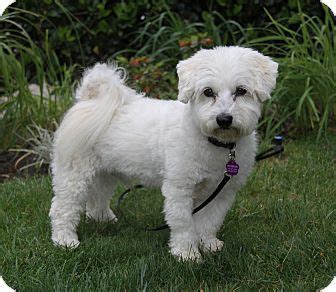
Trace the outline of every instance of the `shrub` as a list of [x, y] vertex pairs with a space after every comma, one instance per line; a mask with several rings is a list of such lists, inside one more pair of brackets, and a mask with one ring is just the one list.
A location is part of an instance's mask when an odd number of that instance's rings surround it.
[[[244, 29], [236, 22], [223, 19], [219, 26], [215, 25], [214, 14], [208, 17], [206, 22], [200, 23], [187, 23], [166, 6], [167, 11], [151, 19], [147, 26], [136, 31], [134, 35], [134, 41], [142, 47], [134, 54], [137, 56], [146, 55], [152, 60], [160, 60], [160, 64], [165, 63], [166, 71], [175, 71], [175, 66], [178, 60], [188, 57], [201, 47], [210, 47], [214, 45], [229, 45], [229, 40], [234, 40], [234, 44], [253, 47], [276, 59], [280, 63], [278, 83], [272, 99], [266, 103], [260, 125], [264, 138], [270, 139], [274, 134], [283, 132], [287, 135], [302, 133], [312, 130], [317, 130], [317, 140], [324, 133], [335, 116], [336, 106], [335, 98], [336, 78], [335, 73], [336, 59], [335, 37], [336, 29], [330, 12], [325, 8], [325, 20], [315, 16], [307, 16], [298, 5], [298, 13], [276, 20], [266, 11], [271, 22], [265, 27], [253, 29]], [[171, 77], [171, 84], [177, 84], [176, 80]], [[150, 74], [144, 78], [148, 80], [153, 78]], [[256, 38], [255, 35], [265, 35]]]
[[[248, 44], [259, 48], [267, 54], [275, 55], [280, 63], [278, 88], [274, 95], [274, 100], [267, 105], [265, 118], [263, 122], [268, 124], [268, 129], [273, 128], [273, 132], [281, 127], [287, 130], [295, 130], [295, 133], [306, 132], [310, 130], [317, 130], [317, 140], [325, 132], [336, 113], [336, 70], [336, 27], [329, 11], [325, 8], [325, 19], [323, 20], [316, 16], [310, 17], [299, 9], [299, 13], [291, 18], [285, 18], [276, 20], [270, 15], [271, 23], [267, 29], [269, 36], [252, 40]], [[296, 30], [292, 29], [287, 25], [294, 22], [300, 24]]]
[[164, 62], [157, 61], [156, 62], [151, 58], [145, 56], [139, 57], [134, 57], [130, 59], [121, 56], [117, 56], [116, 59], [119, 65], [126, 68], [129, 77], [128, 80], [128, 85], [140, 91], [141, 91], [154, 98], [163, 99], [174, 99], [176, 95], [177, 81], [175, 77], [175, 74], [168, 71], [164, 68]]
[[[296, 9], [277, 12], [276, 15], [286, 15], [286, 17], [274, 18], [272, 13], [265, 12], [272, 22], [259, 28], [250, 28], [247, 20], [245, 28], [239, 24], [243, 15], [238, 11], [247, 7], [244, 1], [213, 1], [213, 5], [197, 14], [197, 2], [182, 6], [174, 1], [160, 1], [156, 2], [148, 0], [121, 2], [114, 4], [96, 0], [90, 2], [82, 0], [75, 4], [44, 0], [37, 10], [43, 12], [42, 16], [32, 12], [18, 10], [0, 17], [0, 95], [1, 99], [0, 110], [0, 130], [1, 148], [6, 148], [16, 142], [16, 134], [26, 137], [28, 127], [34, 124], [45, 129], [53, 129], [54, 121], [59, 119], [72, 102], [72, 93], [75, 80], [79, 76], [77, 66], [68, 65], [74, 62], [90, 63], [95, 59], [117, 59], [119, 63], [129, 71], [129, 84], [155, 98], [174, 98], [177, 94], [177, 80], [175, 72], [176, 63], [180, 60], [188, 57], [201, 47], [210, 48], [215, 45], [238, 45], [254, 47], [275, 58], [281, 64], [277, 87], [272, 101], [266, 104], [263, 119], [260, 124], [266, 138], [282, 131], [286, 133], [318, 129], [318, 137], [322, 136], [335, 114], [335, 25], [327, 9], [325, 19], [303, 13], [299, 4]], [[20, 1], [21, 7], [36, 7], [37, 3], [32, 1]], [[223, 13], [223, 9], [233, 4], [237, 11]], [[270, 7], [282, 7], [278, 1], [266, 3]], [[40, 89], [34, 93], [30, 87], [34, 83]], [[311, 2], [306, 1], [304, 6], [308, 8]], [[110, 53], [117, 48], [124, 48], [116, 52]], [[220, 12], [213, 11], [216, 7]], [[200, 7], [205, 7], [203, 1]], [[233, 20], [225, 17], [229, 15]]]
[[[267, 15], [263, 10], [264, 6], [276, 20], [282, 17], [289, 17], [297, 12], [297, 3], [302, 4], [309, 15], [323, 15], [319, 1], [313, 0], [288, 0], [285, 5], [283, 0], [216, 0], [212, 1], [168, 0], [140, 0], [118, 1], [94, 0], [65, 1], [45, 0], [38, 1], [32, 0], [17, 1], [16, 6], [25, 10], [32, 11], [41, 16], [37, 18], [32, 15], [24, 15], [29, 19], [31, 25], [26, 24], [25, 28], [34, 41], [41, 46], [45, 43], [44, 33], [48, 32], [48, 38], [49, 46], [56, 52], [62, 63], [87, 65], [98, 61], [105, 60], [118, 51], [126, 49], [136, 51], [143, 48], [141, 43], [134, 42], [134, 30], [138, 28], [142, 31], [148, 31], [152, 25], [157, 25], [153, 22], [157, 15], [167, 12], [167, 8], [180, 19], [181, 26], [175, 27], [182, 31], [185, 25], [192, 24], [205, 24], [210, 36], [225, 22], [229, 20], [234, 22], [245, 28], [264, 26], [268, 19]], [[234, 43], [235, 39], [230, 38], [230, 33], [223, 29], [220, 38], [224, 39], [225, 43]], [[162, 26], [172, 26], [168, 23], [162, 22]], [[214, 40], [218, 44], [218, 35]], [[211, 23], [212, 27], [207, 24]]]
[[25, 14], [29, 13], [30, 15], [37, 16], [28, 12], [23, 13], [15, 12], [0, 17], [0, 25], [5, 28], [0, 29], [0, 95], [1, 99], [0, 108], [0, 148], [4, 149], [14, 144], [18, 135], [26, 136], [27, 126], [34, 124], [45, 127], [51, 127], [54, 119], [58, 119], [63, 112], [68, 108], [71, 102], [74, 67], [69, 67], [62, 65], [54, 52], [49, 48], [48, 35], [42, 48], [36, 45], [24, 28], [26, 21]]

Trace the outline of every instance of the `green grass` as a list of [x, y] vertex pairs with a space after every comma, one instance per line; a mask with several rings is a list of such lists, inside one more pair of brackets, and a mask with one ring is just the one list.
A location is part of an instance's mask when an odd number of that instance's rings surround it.
[[154, 225], [161, 223], [161, 197], [156, 190], [141, 191], [128, 197], [123, 204], [123, 211], [134, 226], [127, 225], [121, 216], [118, 224], [103, 224], [82, 220], [78, 230], [82, 244], [77, 250], [64, 250], [53, 247], [50, 238], [50, 229], [48, 214], [52, 192], [49, 177], [14, 180], [0, 185], [0, 273], [12, 287], [21, 291], [128, 291], [187, 290], [191, 291], [256, 290], [313, 291], [326, 286], [336, 272], [336, 206], [335, 199], [336, 181], [335, 176], [336, 138], [329, 136], [329, 140], [324, 139], [322, 144], [313, 144], [314, 138], [292, 142], [287, 145], [284, 160], [270, 159], [257, 165], [246, 187], [240, 192], [233, 208], [229, 213], [218, 237], [225, 241], [225, 248], [217, 254], [205, 255], [202, 263], [181, 263], [169, 255], [167, 245], [168, 231], [152, 233], [139, 230], [135, 226]]

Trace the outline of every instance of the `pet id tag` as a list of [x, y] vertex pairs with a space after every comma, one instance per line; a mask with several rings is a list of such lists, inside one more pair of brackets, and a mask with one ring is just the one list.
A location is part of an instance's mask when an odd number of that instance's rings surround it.
[[236, 160], [231, 159], [231, 161], [230, 159], [226, 165], [226, 171], [228, 175], [232, 176], [237, 175], [239, 170], [239, 165], [234, 161]]

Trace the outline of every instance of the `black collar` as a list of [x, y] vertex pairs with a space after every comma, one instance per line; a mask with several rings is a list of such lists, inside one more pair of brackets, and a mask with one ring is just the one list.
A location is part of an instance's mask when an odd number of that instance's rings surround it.
[[208, 141], [212, 144], [216, 146], [226, 148], [232, 150], [234, 147], [235, 149], [236, 143], [234, 142], [229, 142], [225, 143], [220, 141], [213, 137], [208, 137]]

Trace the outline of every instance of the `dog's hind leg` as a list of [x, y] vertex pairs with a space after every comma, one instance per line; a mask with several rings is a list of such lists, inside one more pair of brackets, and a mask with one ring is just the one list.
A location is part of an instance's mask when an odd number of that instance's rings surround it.
[[113, 212], [110, 207], [110, 200], [113, 194], [117, 184], [117, 180], [111, 175], [107, 173], [99, 173], [94, 179], [92, 185], [90, 186], [89, 193], [86, 204], [86, 216], [93, 219], [97, 221], [104, 222], [108, 221], [115, 222], [117, 221], [117, 218]]
[[49, 214], [51, 220], [52, 230], [52, 239], [55, 245], [70, 247], [76, 247], [80, 244], [77, 236], [76, 229], [80, 219], [80, 214], [84, 209], [87, 197], [89, 185], [91, 184], [96, 169], [91, 164], [87, 159], [80, 161], [74, 161], [66, 166], [54, 162], [53, 167], [53, 184], [54, 196], [52, 200], [51, 208]]

